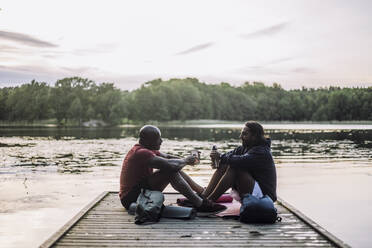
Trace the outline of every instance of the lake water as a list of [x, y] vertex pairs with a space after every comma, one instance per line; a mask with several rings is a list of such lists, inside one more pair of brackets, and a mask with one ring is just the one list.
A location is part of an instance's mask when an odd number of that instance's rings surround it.
[[[0, 224], [0, 247], [35, 247], [39, 245], [103, 190], [117, 190], [121, 163], [126, 153], [136, 141], [138, 127], [92, 129], [70, 128], [0, 128]], [[268, 124], [263, 126], [272, 140], [272, 151], [278, 170], [278, 195], [344, 241], [355, 247], [369, 247], [372, 241], [368, 234], [372, 227], [372, 215], [370, 211], [372, 204], [372, 125], [360, 125]], [[206, 185], [213, 172], [209, 165], [208, 155], [212, 145], [217, 145], [219, 150], [223, 152], [232, 149], [241, 143], [238, 139], [241, 125], [223, 125], [167, 126], [161, 127], [164, 140], [161, 150], [174, 155], [184, 156], [194, 149], [201, 150], [201, 164], [196, 167], [185, 167], [185, 170], [201, 184]]]

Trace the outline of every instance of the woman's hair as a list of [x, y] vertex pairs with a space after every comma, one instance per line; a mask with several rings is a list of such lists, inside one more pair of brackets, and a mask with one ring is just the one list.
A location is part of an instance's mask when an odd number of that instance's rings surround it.
[[245, 126], [249, 128], [251, 135], [253, 135], [255, 137], [256, 143], [255, 145], [259, 145], [260, 144], [265, 143], [266, 140], [264, 130], [262, 126], [262, 125], [255, 121], [247, 121], [245, 124]]

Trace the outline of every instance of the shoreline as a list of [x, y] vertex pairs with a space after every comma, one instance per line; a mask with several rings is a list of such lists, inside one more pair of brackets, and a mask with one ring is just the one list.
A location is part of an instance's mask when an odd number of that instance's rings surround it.
[[[208, 126], [233, 127], [237, 125], [243, 126], [244, 121], [236, 121], [214, 120], [187, 120], [185, 121], [176, 121], [160, 122], [156, 121], [140, 122], [135, 122], [131, 124], [107, 125], [94, 127], [90, 126], [68, 125], [59, 125], [55, 122], [47, 123], [37, 123], [15, 122], [0, 122], [0, 128], [58, 128], [60, 129], [67, 128], [98, 129], [103, 128], [117, 128], [134, 127], [138, 127], [146, 124], [150, 124], [157, 125], [163, 127], [198, 127], [203, 126], [210, 127]], [[368, 120], [342, 121], [278, 121], [261, 121], [257, 120], [263, 125], [328, 125], [372, 125], [372, 121]]]

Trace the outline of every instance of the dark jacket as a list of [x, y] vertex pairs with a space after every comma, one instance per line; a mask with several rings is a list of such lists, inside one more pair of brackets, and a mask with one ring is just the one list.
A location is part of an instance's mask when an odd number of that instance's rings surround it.
[[271, 145], [271, 140], [266, 138], [266, 142], [260, 145], [253, 147], [247, 151], [245, 147], [241, 146], [238, 147], [232, 151], [226, 153], [221, 156], [221, 164], [228, 164], [231, 168], [244, 170], [249, 172], [253, 178], [257, 181], [264, 195], [268, 195], [275, 202], [277, 198], [276, 191], [277, 180], [276, 171], [275, 165], [272, 157], [270, 145]]

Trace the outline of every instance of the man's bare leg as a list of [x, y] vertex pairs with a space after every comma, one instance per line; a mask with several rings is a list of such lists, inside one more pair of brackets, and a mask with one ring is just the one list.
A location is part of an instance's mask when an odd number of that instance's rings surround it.
[[196, 194], [184, 178], [181, 174], [182, 173], [177, 172], [176, 174], [175, 172], [170, 181], [170, 182], [173, 188], [179, 192], [192, 202], [194, 206], [198, 207], [202, 205], [203, 199]]
[[147, 182], [150, 190], [163, 191], [170, 182], [170, 178], [172, 175], [173, 174], [169, 172], [165, 172], [158, 170], [148, 177]]
[[170, 183], [174, 189], [183, 195], [187, 198], [197, 207], [201, 206], [203, 201], [203, 199], [196, 194], [184, 178], [179, 172], [157, 171], [149, 177], [147, 181], [150, 187], [150, 189], [154, 190], [163, 191], [168, 184]]
[[219, 168], [217, 169], [216, 170], [212, 176], [212, 177], [206, 189], [203, 191], [202, 196], [207, 197], [207, 199], [214, 190], [221, 179], [225, 173], [227, 169], [228, 166], [224, 164], [221, 164]]
[[179, 171], [179, 172], [181, 175], [183, 177], [193, 190], [199, 194], [201, 194], [204, 190], [204, 188], [198, 184], [188, 175], [184, 172], [183, 171]]

